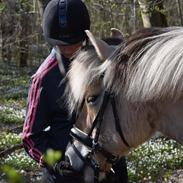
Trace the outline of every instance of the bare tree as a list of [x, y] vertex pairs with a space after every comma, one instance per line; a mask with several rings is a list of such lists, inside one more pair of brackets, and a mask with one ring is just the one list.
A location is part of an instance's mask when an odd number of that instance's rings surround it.
[[[47, 53], [50, 48], [44, 39], [41, 26], [43, 12], [47, 4], [51, 0], [0, 0], [0, 14], [1, 18], [0, 23], [0, 51], [2, 60], [17, 63], [22, 66], [39, 64], [42, 59]], [[107, 37], [110, 33], [111, 27], [115, 27], [121, 30], [126, 35], [130, 35], [134, 31], [142, 27], [163, 26], [167, 26], [167, 21], [170, 26], [179, 26], [183, 24], [183, 0], [177, 0], [175, 1], [169, 0], [102, 0], [83, 0], [86, 4], [89, 10], [91, 19], [91, 29], [94, 34], [101, 37]], [[139, 13], [139, 12], [141, 12], [141, 18]]]
[[43, 12], [46, 7], [46, 6], [50, 0], [38, 0], [39, 10], [41, 15], [43, 15]]
[[180, 0], [176, 0], [177, 7], [179, 14], [182, 27], [183, 25], [183, 15], [182, 11], [181, 4]]
[[141, 10], [141, 14], [143, 22], [144, 27], [148, 28], [149, 27], [153, 27], [155, 26], [160, 27], [164, 27], [168, 26], [167, 23], [166, 17], [164, 13], [163, 1], [161, 0], [138, 0], [140, 7]]
[[1, 45], [2, 46], [1, 49], [2, 60], [10, 62], [12, 58], [13, 51], [12, 44], [15, 34], [16, 35], [14, 31], [15, 19], [15, 17], [11, 15], [15, 13], [15, 8], [16, 4], [14, 0], [2, 0], [2, 4], [3, 2], [5, 7], [4, 9], [1, 13], [2, 17], [0, 25], [1, 32], [2, 36]]

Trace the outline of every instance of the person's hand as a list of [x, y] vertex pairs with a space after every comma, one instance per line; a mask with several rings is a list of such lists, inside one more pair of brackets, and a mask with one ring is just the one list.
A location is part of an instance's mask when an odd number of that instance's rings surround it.
[[70, 164], [69, 160], [65, 159], [67, 160], [61, 161], [57, 163], [53, 166], [53, 169], [55, 173], [56, 174], [60, 176], [60, 181], [61, 179], [63, 183], [66, 182], [73, 183], [71, 182], [76, 183], [81, 183], [83, 182], [83, 178], [81, 172], [79, 172], [75, 170], [74, 171]]
[[58, 174], [62, 176], [68, 176], [73, 173], [74, 170], [72, 168], [69, 161], [65, 160], [66, 161], [61, 161], [57, 163], [53, 166], [54, 171]]

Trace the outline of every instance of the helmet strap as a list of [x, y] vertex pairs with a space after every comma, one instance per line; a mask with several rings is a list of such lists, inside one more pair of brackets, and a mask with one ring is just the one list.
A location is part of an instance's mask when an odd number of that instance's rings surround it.
[[66, 73], [66, 72], [63, 62], [60, 50], [58, 46], [55, 46], [54, 48], [56, 53], [56, 57], [58, 64], [59, 69], [61, 73], [61, 74], [65, 75]]

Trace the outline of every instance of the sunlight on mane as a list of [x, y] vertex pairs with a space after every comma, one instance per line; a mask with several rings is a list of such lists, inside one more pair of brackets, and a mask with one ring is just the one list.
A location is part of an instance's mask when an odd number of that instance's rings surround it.
[[[183, 87], [183, 27], [174, 27], [170, 28], [163, 28], [157, 29], [158, 34], [153, 36], [141, 38], [142, 40], [146, 40], [147, 43], [144, 47], [143, 44], [139, 51], [134, 50], [133, 55], [128, 55], [128, 60], [126, 61], [120, 59], [133, 47], [130, 45], [135, 43], [129, 43], [123, 50], [122, 48], [120, 55], [113, 56], [113, 60], [109, 60], [110, 64], [107, 69], [105, 65], [106, 73], [104, 79], [105, 85], [107, 89], [112, 89], [114, 93], [118, 94], [119, 92], [123, 92], [130, 101], [135, 102], [143, 102], [155, 100], [160, 99], [170, 99], [174, 96], [174, 99], [178, 99], [182, 95]], [[105, 69], [101, 68], [102, 72]], [[136, 48], [139, 45], [135, 45]]]
[[73, 60], [71, 68], [68, 73], [67, 76], [69, 79], [69, 91], [67, 91], [68, 103], [71, 113], [79, 108], [81, 103], [82, 103], [86, 88], [91, 81], [91, 79], [93, 76], [93, 69], [97, 67], [100, 63], [100, 61], [97, 56], [93, 48], [89, 48], [87, 51], [83, 50], [78, 54], [74, 60]]
[[86, 87], [94, 78], [98, 77], [103, 73], [105, 73], [104, 78], [104, 85], [107, 89], [116, 94], [123, 92], [127, 99], [133, 102], [145, 102], [158, 100], [173, 99], [171, 98], [177, 99], [182, 95], [183, 87], [183, 27], [170, 27], [168, 28], [159, 28], [146, 30], [146, 33], [141, 33], [142, 37], [138, 37], [139, 34], [133, 35], [135, 39], [132, 41], [128, 41], [116, 50], [113, 55], [101, 64], [94, 50], [94, 49], [83, 50], [73, 61], [71, 69], [68, 74], [70, 90], [68, 93], [68, 103], [71, 111], [73, 111], [79, 107], [82, 102]]

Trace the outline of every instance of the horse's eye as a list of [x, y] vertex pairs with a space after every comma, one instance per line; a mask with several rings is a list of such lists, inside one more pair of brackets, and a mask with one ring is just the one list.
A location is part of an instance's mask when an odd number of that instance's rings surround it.
[[89, 103], [94, 104], [96, 101], [99, 95], [94, 95], [87, 98], [87, 103]]

